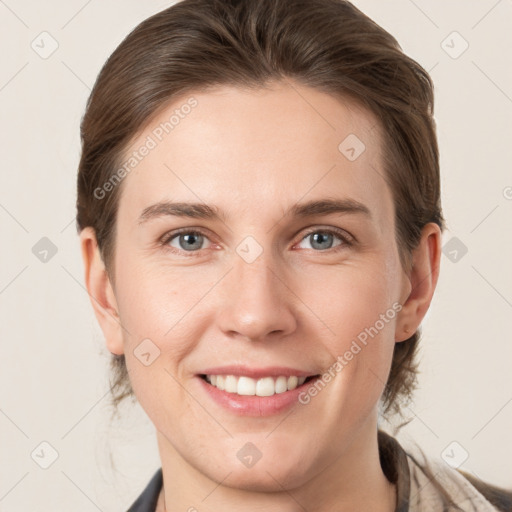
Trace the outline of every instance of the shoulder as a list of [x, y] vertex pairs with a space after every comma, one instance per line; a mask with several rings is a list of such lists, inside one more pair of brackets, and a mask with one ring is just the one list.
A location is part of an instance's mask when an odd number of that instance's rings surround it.
[[396, 439], [383, 431], [379, 431], [379, 448], [382, 468], [388, 479], [396, 485], [397, 493], [397, 512], [422, 512], [438, 510], [453, 512], [512, 512], [512, 489], [503, 489], [485, 482], [461, 470], [453, 468], [440, 459], [427, 458], [421, 450], [414, 444], [405, 449], [401, 445]]
[[424, 459], [420, 460], [408, 454], [411, 479], [411, 505], [415, 504], [410, 510], [434, 510], [441, 506], [443, 510], [466, 512], [512, 512], [512, 491], [499, 488], [484, 482], [460, 470], [452, 468], [442, 461]]
[[489, 484], [463, 471], [459, 470], [459, 473], [463, 475], [466, 480], [494, 506], [497, 510], [507, 512], [512, 512], [512, 489], [505, 489]]

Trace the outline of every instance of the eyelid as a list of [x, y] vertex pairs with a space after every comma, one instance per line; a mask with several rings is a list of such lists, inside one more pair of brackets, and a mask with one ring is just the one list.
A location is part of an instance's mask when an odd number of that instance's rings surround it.
[[314, 226], [304, 234], [300, 240], [301, 241], [308, 236], [314, 233], [318, 232], [334, 234], [342, 239], [347, 243], [353, 243], [358, 242], [356, 238], [344, 229], [338, 228], [331, 226], [324, 226], [326, 227], [318, 226]]
[[165, 249], [175, 254], [185, 254], [188, 256], [198, 256], [202, 254], [202, 250], [194, 251], [187, 251], [173, 247], [169, 246], [169, 242], [181, 234], [197, 234], [202, 236], [208, 239], [212, 245], [215, 243], [211, 239], [207, 231], [203, 228], [186, 227], [184, 228], [180, 228], [173, 230], [167, 232], [159, 238], [158, 243], [161, 246]]
[[[204, 228], [184, 227], [167, 232], [159, 238], [159, 244], [168, 250], [174, 253], [185, 254], [189, 256], [196, 256], [201, 254], [203, 250], [191, 251], [187, 251], [175, 248], [168, 245], [170, 241], [181, 234], [198, 234], [208, 239], [212, 245], [216, 243], [211, 238], [208, 231]], [[332, 234], [338, 237], [343, 243], [337, 246], [324, 250], [318, 250], [313, 252], [323, 253], [334, 252], [339, 248], [347, 247], [351, 246], [357, 242], [356, 238], [345, 230], [331, 226], [326, 226], [316, 225], [308, 229], [294, 245], [296, 245], [312, 234], [318, 232]]]
[[331, 255], [352, 247], [357, 243], [357, 239], [352, 235], [346, 231], [340, 228], [336, 228], [331, 226], [329, 227], [314, 226], [306, 232], [294, 246], [300, 243], [313, 233], [324, 233], [331, 234], [340, 239], [341, 243], [338, 245], [323, 250], [305, 249], [306, 250], [321, 254]]

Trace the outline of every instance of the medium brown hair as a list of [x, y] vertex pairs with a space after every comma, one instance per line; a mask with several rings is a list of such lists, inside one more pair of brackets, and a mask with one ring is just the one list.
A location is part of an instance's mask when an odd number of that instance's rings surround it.
[[[111, 179], [121, 165], [124, 151], [145, 126], [173, 99], [217, 86], [225, 85], [256, 89], [268, 86], [271, 82], [290, 79], [334, 96], [355, 101], [373, 113], [378, 120], [383, 135], [382, 158], [386, 179], [392, 192], [395, 206], [396, 239], [403, 268], [410, 271], [411, 253], [420, 240], [422, 228], [431, 221], [444, 228], [440, 199], [439, 159], [433, 108], [433, 84], [427, 72], [415, 61], [403, 53], [396, 39], [349, 2], [343, 0], [184, 0], [143, 21], [121, 43], [103, 66], [89, 98], [81, 126], [82, 151], [78, 174], [77, 227], [79, 232], [88, 225], [94, 227], [101, 255], [112, 282], [114, 277], [116, 215], [123, 182], [99, 199], [95, 192]], [[411, 337], [395, 346], [390, 374], [383, 394], [384, 412], [399, 412], [402, 400], [409, 398], [415, 386], [417, 369], [415, 359], [420, 332], [416, 331]], [[113, 355], [111, 363], [114, 378], [111, 386], [113, 403], [117, 406], [122, 399], [133, 394], [126, 368], [124, 356]]]

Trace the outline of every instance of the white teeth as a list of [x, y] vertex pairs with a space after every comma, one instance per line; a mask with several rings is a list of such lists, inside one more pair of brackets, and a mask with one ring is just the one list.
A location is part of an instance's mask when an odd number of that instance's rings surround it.
[[[276, 391], [275, 388], [274, 379], [271, 377], [265, 377], [267, 378], [262, 378], [257, 381], [256, 386], [255, 394], [258, 396], [270, 396], [274, 395]], [[250, 380], [254, 382], [254, 379], [250, 379]], [[240, 380], [241, 380], [245, 377], [241, 377]]]
[[235, 376], [231, 375], [227, 375], [225, 378], [225, 391], [226, 391], [230, 393], [237, 393], [237, 380], [238, 380]]
[[289, 376], [288, 379], [287, 384], [288, 390], [292, 390], [296, 388], [298, 383], [298, 377], [294, 376]]
[[259, 396], [264, 397], [282, 393], [295, 389], [306, 381], [306, 377], [289, 376], [291, 377], [281, 376], [276, 378], [272, 377], [267, 377], [256, 379], [244, 376], [224, 375], [207, 375], [206, 380], [212, 385], [221, 390], [245, 396]]
[[[235, 392], [240, 395], [254, 395], [256, 392], [256, 383], [254, 379], [241, 376], [238, 380], [238, 384]], [[235, 377], [232, 378], [236, 379]]]
[[285, 376], [281, 376], [277, 378], [275, 385], [275, 392], [277, 393], [281, 393], [287, 391], [287, 379]]

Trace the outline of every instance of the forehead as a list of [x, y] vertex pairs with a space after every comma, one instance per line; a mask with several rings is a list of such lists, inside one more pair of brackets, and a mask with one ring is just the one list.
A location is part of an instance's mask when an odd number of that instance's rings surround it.
[[301, 198], [313, 199], [326, 194], [350, 197], [356, 200], [385, 203], [389, 191], [383, 177], [380, 152], [381, 144], [380, 126], [373, 114], [352, 100], [336, 98], [329, 94], [291, 82], [281, 82], [264, 89], [244, 89], [227, 86], [218, 87], [209, 91], [184, 95], [167, 104], [145, 127], [125, 151], [124, 162], [132, 158], [134, 164], [123, 180], [120, 210], [128, 210], [135, 215], [151, 203], [163, 199], [213, 202], [233, 209], [230, 214], [239, 215], [243, 211], [259, 210], [263, 207], [284, 209]]

